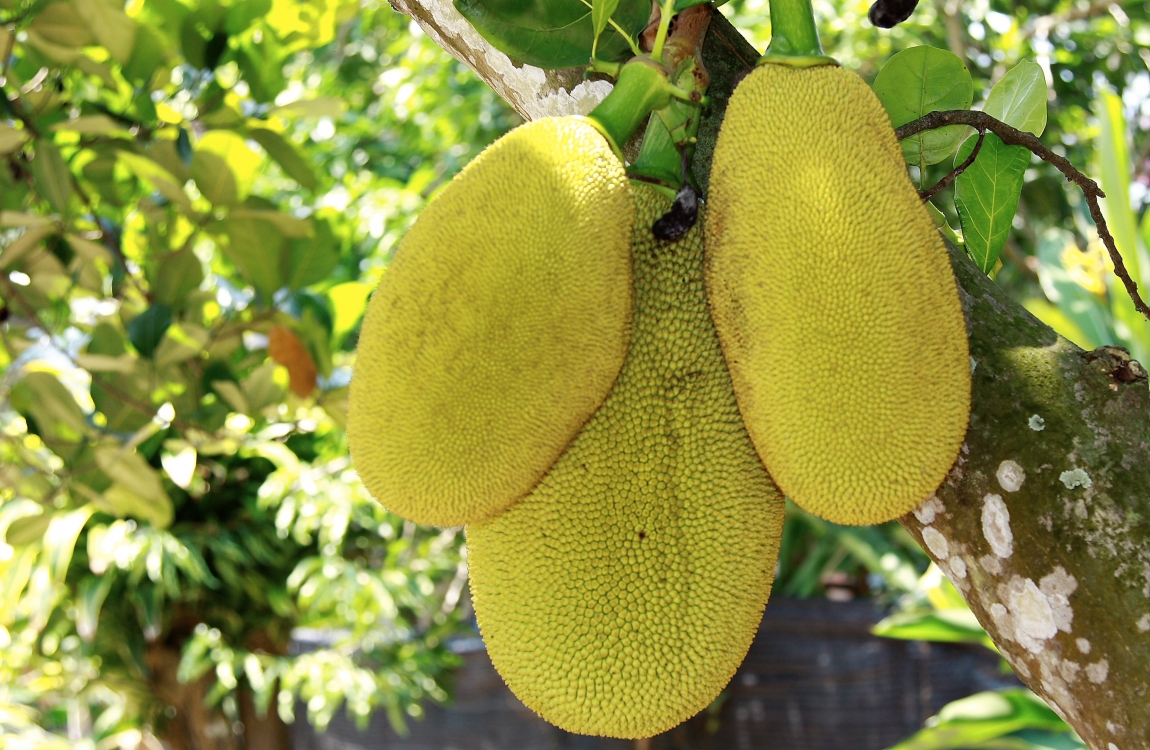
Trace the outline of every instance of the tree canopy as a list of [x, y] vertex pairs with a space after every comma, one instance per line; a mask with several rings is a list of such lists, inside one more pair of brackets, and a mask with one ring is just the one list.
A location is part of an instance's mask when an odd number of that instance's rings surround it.
[[[48, 746], [135, 747], [161, 733], [177, 745], [196, 723], [258, 722], [266, 709], [289, 721], [299, 698], [321, 726], [343, 705], [360, 718], [384, 707], [397, 725], [445, 695], [444, 676], [455, 660], [443, 641], [460, 627], [466, 575], [461, 533], [406, 524], [367, 498], [348, 462], [344, 427], [347, 387], [362, 310], [396, 243], [435, 190], [521, 116], [409, 19], [384, 3], [277, 0], [0, 0], [0, 342], [0, 366], [0, 734]], [[923, 44], [951, 54], [918, 61], [965, 66], [971, 81], [952, 108], [987, 107], [996, 83], [1005, 97], [1013, 76], [1047, 91], [1041, 141], [1100, 181], [1115, 242], [1143, 290], [1149, 289], [1150, 2], [923, 2], [910, 20], [887, 32], [866, 22], [867, 3], [834, 1], [815, 5], [826, 51], [881, 89], [880, 70], [898, 53]], [[980, 261], [1009, 296], [1083, 348], [1114, 343], [1150, 358], [1150, 324], [1138, 317], [1110, 269], [1080, 193], [1046, 162], [1025, 159], [980, 179], [1016, 183], [1019, 208], [993, 226], [1001, 248]], [[834, 545], [819, 545], [827, 529], [796, 512], [796, 523], [817, 541], [792, 542], [793, 576], [780, 575], [779, 591], [813, 591], [818, 572], [854, 566], [910, 587], [922, 556], [908, 550], [906, 534], [833, 530]], [[720, 9], [759, 51], [771, 36], [766, 0], [734, 0]], [[974, 247], [960, 182], [934, 199], [942, 215]], [[923, 187], [936, 183], [964, 154], [964, 131], [937, 163], [909, 160]], [[315, 651], [287, 653], [291, 629], [316, 633]], [[220, 710], [194, 719], [204, 701]]]

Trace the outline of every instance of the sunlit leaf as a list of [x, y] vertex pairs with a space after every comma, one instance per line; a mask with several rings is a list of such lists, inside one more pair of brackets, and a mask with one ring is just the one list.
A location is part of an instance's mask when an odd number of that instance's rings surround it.
[[47, 42], [67, 48], [77, 48], [87, 46], [96, 42], [93, 30], [77, 11], [75, 6], [70, 2], [52, 2], [42, 8], [27, 29]]
[[97, 631], [100, 611], [113, 583], [113, 576], [88, 576], [80, 583], [76, 593], [76, 626], [77, 634], [85, 641], [90, 643], [94, 641]]
[[[225, 130], [213, 130], [203, 136], [196, 145], [192, 163], [192, 175], [203, 194], [215, 204], [231, 205], [244, 199], [249, 195], [261, 162], [260, 157], [247, 145], [242, 137], [233, 132]], [[216, 160], [204, 160], [210, 155], [215, 155], [227, 168], [221, 171]], [[205, 163], [203, 167], [197, 173], [197, 163]], [[220, 199], [213, 199], [213, 194]]]
[[43, 537], [45, 560], [53, 579], [57, 582], [63, 582], [79, 535], [87, 521], [95, 511], [94, 506], [86, 505], [78, 509], [54, 516]]
[[107, 49], [114, 60], [122, 64], [127, 63], [131, 57], [136, 35], [136, 23], [124, 12], [122, 3], [115, 0], [70, 0], [79, 16], [92, 32], [101, 45]]
[[1018, 129], [1039, 136], [1045, 128], [1047, 120], [1047, 88], [1045, 78], [1041, 68], [1038, 64], [1024, 60], [1009, 71], [992, 89], [982, 111]]

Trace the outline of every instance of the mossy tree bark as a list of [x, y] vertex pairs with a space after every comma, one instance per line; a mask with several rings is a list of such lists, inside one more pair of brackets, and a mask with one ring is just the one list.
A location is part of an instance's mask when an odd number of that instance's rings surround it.
[[[968, 321], [973, 369], [972, 422], [959, 459], [941, 489], [902, 521], [959, 589], [1019, 676], [1063, 715], [1093, 750], [1136, 750], [1150, 737], [1150, 526], [1150, 396], [1145, 369], [1115, 348], [1084, 352], [1057, 335], [1008, 298], [959, 251], [951, 251]], [[561, 77], [518, 67], [510, 78], [492, 66], [474, 63], [488, 53], [471, 47], [466, 33], [442, 33], [464, 23], [447, 0], [395, 0], [455, 56], [466, 62], [528, 118], [536, 115], [521, 103], [548, 99]], [[715, 13], [702, 53], [711, 78], [712, 107], [700, 126], [694, 169], [705, 191], [715, 137], [733, 87], [759, 55], [725, 19]]]

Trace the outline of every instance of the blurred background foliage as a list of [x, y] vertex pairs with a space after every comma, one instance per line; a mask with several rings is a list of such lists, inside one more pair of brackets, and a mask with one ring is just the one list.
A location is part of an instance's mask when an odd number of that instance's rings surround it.
[[[190, 747], [195, 734], [209, 732], [225, 747], [273, 746], [300, 704], [320, 727], [343, 706], [359, 719], [383, 709], [397, 726], [448, 695], [452, 636], [470, 629], [462, 533], [408, 525], [370, 501], [349, 467], [343, 426], [347, 384], [363, 307], [399, 238], [432, 193], [519, 119], [476, 77], [380, 0], [0, 0], [0, 520], [0, 747]], [[1150, 183], [1150, 2], [1035, 2], [1023, 7], [996, 1], [924, 0], [909, 21], [889, 32], [869, 25], [866, 2], [820, 0], [815, 4], [827, 51], [871, 81], [893, 54], [921, 43], [952, 51], [971, 71], [976, 109], [997, 81], [1024, 60], [1038, 65], [1049, 90], [1049, 121], [1041, 140], [1103, 183], [1112, 232], [1146, 290], [1147, 188]], [[1121, 343], [1143, 358], [1150, 353], [1150, 330], [1128, 316], [1080, 198], [1052, 168], [1032, 160], [995, 278], [1030, 310], [1081, 346]], [[900, 526], [841, 528], [790, 508], [775, 595], [919, 601], [927, 559]], [[766, 0], [734, 0], [721, 9], [761, 50], [770, 36]], [[960, 225], [948, 190], [935, 201], [952, 226]], [[984, 640], [961, 614], [934, 618]], [[930, 184], [950, 168], [947, 160], [916, 176]], [[925, 627], [904, 611], [899, 627]]]

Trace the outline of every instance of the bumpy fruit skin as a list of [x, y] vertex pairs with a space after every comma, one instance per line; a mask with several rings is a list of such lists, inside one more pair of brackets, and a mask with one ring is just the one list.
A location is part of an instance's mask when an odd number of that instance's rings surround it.
[[969, 418], [970, 368], [964, 320], [946, 250], [907, 173], [891, 124], [876, 96], [859, 76], [832, 65], [801, 69], [761, 64], [739, 85], [730, 102], [714, 155], [706, 230], [708, 298], [749, 434], [779, 488], [804, 509], [840, 524], [871, 524], [893, 519], [909, 511], [939, 486], [958, 454]]
[[729, 681], [753, 640], [771, 586], [785, 510], [744, 429], [705, 300], [700, 226], [674, 243], [655, 241], [648, 227], [669, 208], [670, 202], [645, 186], [635, 188], [638, 209], [633, 250], [635, 304], [633, 340], [625, 364], [608, 398], [534, 492], [497, 517], [467, 528], [470, 583], [478, 622], [494, 665], [517, 697], [547, 720], [571, 732], [640, 739], [667, 730], [707, 706]]
[[531, 491], [606, 397], [622, 365], [630, 335], [631, 299], [630, 241], [635, 209], [624, 168], [605, 139], [584, 117], [542, 119], [517, 128], [481, 153], [428, 205], [400, 245], [366, 311], [349, 396], [348, 437], [354, 464], [369, 491], [385, 507], [414, 522], [457, 526], [491, 517]]

